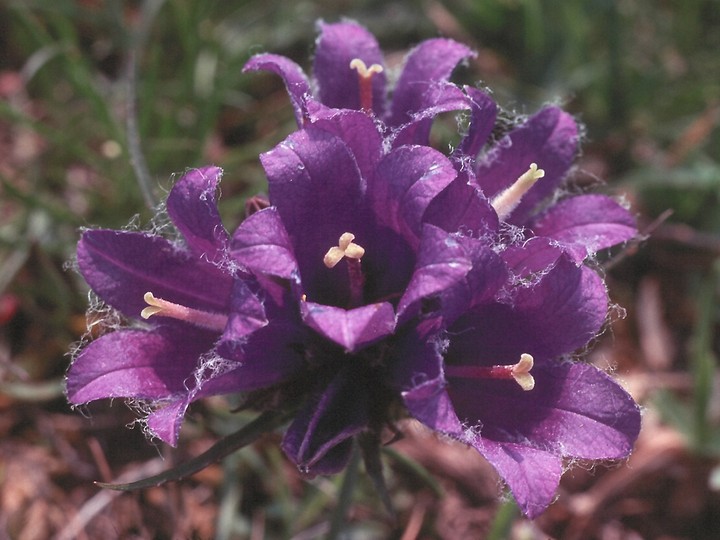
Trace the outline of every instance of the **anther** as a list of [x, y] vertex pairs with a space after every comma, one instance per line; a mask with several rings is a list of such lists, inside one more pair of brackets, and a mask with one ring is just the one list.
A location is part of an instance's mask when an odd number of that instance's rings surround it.
[[545, 171], [538, 168], [536, 163], [531, 163], [529, 169], [522, 175], [508, 188], [493, 198], [491, 204], [497, 213], [500, 219], [506, 219], [519, 204], [524, 196], [536, 182], [545, 175]]
[[371, 64], [368, 68], [364, 61], [358, 58], [356, 58], [350, 61], [350, 68], [356, 70], [361, 77], [366, 78], [372, 78], [373, 74], [378, 74], [383, 72], [383, 67], [378, 64]]
[[378, 64], [372, 64], [368, 67], [363, 60], [356, 58], [350, 62], [349, 67], [357, 71], [359, 78], [359, 95], [360, 105], [363, 110], [367, 112], [372, 112], [373, 108], [372, 81], [373, 76], [383, 72], [383, 67]]
[[349, 304], [350, 308], [357, 307], [363, 304], [364, 284], [364, 278], [361, 266], [361, 259], [365, 253], [365, 249], [359, 245], [354, 243], [355, 236], [352, 233], [346, 232], [339, 237], [338, 246], [331, 247], [325, 255], [323, 261], [327, 268], [333, 268], [344, 258], [346, 259], [350, 291]]
[[177, 304], [168, 301], [154, 296], [152, 292], [145, 292], [143, 299], [149, 305], [141, 311], [141, 318], [148, 319], [153, 316], [159, 316], [171, 318], [179, 320], [207, 329], [220, 332], [224, 330], [228, 320], [227, 316], [223, 314], [208, 312], [191, 308]]
[[530, 372], [534, 364], [534, 358], [529, 354], [523, 353], [516, 364], [508, 365], [484, 366], [452, 365], [446, 366], [445, 372], [449, 377], [491, 379], [512, 379], [525, 391], [529, 391], [533, 389], [535, 385], [535, 381]]
[[523, 353], [518, 363], [511, 367], [511, 375], [523, 390], [528, 391], [533, 389], [535, 385], [534, 377], [530, 373], [530, 372], [534, 365], [534, 358], [529, 354]]
[[352, 259], [360, 260], [366, 251], [359, 245], [354, 243], [355, 236], [352, 233], [346, 232], [339, 237], [338, 246], [331, 247], [325, 255], [323, 261], [326, 267], [331, 268], [335, 266], [345, 257]]

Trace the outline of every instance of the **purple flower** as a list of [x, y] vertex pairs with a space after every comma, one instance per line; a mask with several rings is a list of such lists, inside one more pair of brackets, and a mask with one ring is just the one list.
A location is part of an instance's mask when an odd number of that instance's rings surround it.
[[460, 227], [472, 227], [477, 205], [462, 205], [467, 210], [449, 216], [440, 210], [445, 206], [479, 198], [491, 203], [500, 220], [519, 229], [527, 238], [540, 237], [563, 248], [578, 264], [606, 248], [628, 241], [637, 234], [634, 220], [630, 213], [612, 198], [600, 194], [564, 195], [561, 190], [576, 157], [579, 143], [578, 127], [571, 115], [554, 106], [547, 106], [520, 124], [495, 143], [488, 142], [495, 126], [498, 109], [492, 99], [482, 91], [466, 87], [465, 91], [472, 103], [469, 130], [452, 156], [462, 174], [434, 203], [435, 208], [429, 211], [436, 215], [430, 221], [449, 230]]
[[[499, 470], [527, 515], [535, 516], [550, 503], [560, 477], [562, 458], [621, 458], [628, 455], [639, 430], [639, 409], [617, 383], [591, 365], [570, 362], [570, 355], [595, 337], [606, 319], [607, 293], [598, 273], [577, 263], [560, 247], [541, 241], [506, 246], [501, 244], [497, 216], [489, 202], [479, 200], [470, 216], [480, 235], [449, 233], [424, 221], [430, 207], [456, 177], [452, 162], [431, 148], [404, 146], [383, 155], [372, 131], [376, 129], [363, 113], [346, 110], [294, 134], [262, 158], [270, 183], [270, 208], [254, 214], [239, 227], [230, 246], [235, 260], [266, 281], [265, 309], [276, 314], [268, 326], [250, 336], [245, 347], [226, 342], [219, 350], [243, 365], [238, 372], [267, 370], [262, 351], [267, 351], [283, 365], [282, 399], [303, 398], [304, 404], [285, 435], [282, 448], [301, 469], [311, 474], [338, 472], [348, 460], [352, 438], [392, 423], [399, 395], [410, 413], [428, 426], [473, 446]], [[349, 141], [336, 134], [353, 134]]]
[[484, 92], [465, 88], [472, 101], [470, 128], [451, 157], [459, 172], [458, 178], [433, 200], [423, 219], [448, 231], [464, 231], [467, 245], [491, 236], [495, 256], [480, 248], [465, 279], [442, 293], [441, 332], [427, 339], [423, 352], [428, 382], [403, 394], [410, 413], [430, 427], [473, 446], [490, 461], [509, 486], [524, 513], [534, 518], [551, 503], [563, 469], [563, 458], [618, 459], [628, 457], [640, 427], [640, 411], [630, 396], [610, 377], [590, 365], [571, 361], [573, 353], [583, 348], [599, 334], [606, 317], [608, 302], [604, 283], [595, 270], [581, 264], [603, 249], [628, 240], [637, 234], [631, 214], [608, 196], [584, 195], [563, 198], [557, 194], [577, 154], [578, 128], [571, 116], [556, 107], [545, 107], [494, 144], [487, 143], [496, 121], [497, 107]]
[[232, 335], [236, 340], [266, 323], [262, 306], [228, 264], [227, 255], [228, 235], [221, 223], [214, 198], [222, 171], [214, 166], [190, 171], [176, 183], [167, 199], [167, 211], [182, 239], [174, 242], [156, 234], [108, 230], [87, 230], [78, 244], [77, 259], [79, 270], [94, 292], [100, 299], [132, 321], [132, 325], [104, 335], [81, 350], [74, 360], [67, 375], [67, 395], [72, 404], [81, 404], [98, 399], [120, 397], [132, 399], [149, 409], [146, 425], [149, 433], [171, 444], [177, 443], [179, 428], [187, 406], [198, 398], [237, 390], [236, 382], [225, 375], [234, 367], [216, 354], [215, 345], [221, 335]]
[[[590, 365], [570, 361], [571, 355], [598, 335], [607, 314], [607, 292], [597, 272], [581, 264], [600, 250], [628, 240], [637, 233], [631, 214], [612, 199], [601, 195], [557, 196], [576, 156], [579, 139], [577, 125], [571, 116], [554, 106], [545, 107], [495, 143], [489, 142], [497, 121], [498, 107], [486, 93], [471, 87], [461, 89], [446, 81], [457, 63], [473, 54], [467, 48], [449, 40], [431, 40], [418, 46], [409, 55], [389, 103], [380, 50], [371, 34], [354, 22], [321, 26], [314, 63], [316, 93], [298, 66], [284, 57], [265, 54], [252, 57], [245, 70], [270, 70], [284, 78], [300, 127], [314, 124], [343, 138], [359, 156], [366, 156], [365, 133], [351, 129], [351, 110], [364, 110], [386, 125], [380, 129], [395, 149], [409, 142], [427, 144], [431, 121], [439, 111], [470, 109], [470, 126], [450, 158], [458, 174], [422, 208], [423, 229], [433, 225], [448, 232], [459, 247], [465, 271], [424, 297], [422, 316], [386, 335], [383, 350], [385, 386], [396, 392], [399, 388], [408, 411], [428, 426], [473, 446], [495, 466], [528, 516], [535, 517], [552, 501], [562, 470], [563, 457], [619, 459], [628, 456], [639, 429], [639, 410], [628, 394], [608, 376]], [[286, 438], [286, 451], [301, 464], [303, 455], [316, 456], [330, 447], [317, 443], [315, 419], [331, 417], [332, 398], [322, 393], [310, 404], [297, 436]], [[326, 386], [331, 394], [364, 403], [346, 379], [342, 384]], [[393, 263], [382, 272], [397, 273], [407, 256], [393, 258], [382, 250], [366, 249], [363, 261], [377, 251]], [[355, 208], [361, 222], [384, 219], [381, 212], [370, 218], [345, 201], [337, 209]], [[308, 273], [299, 255], [297, 267], [288, 263], [282, 269]], [[338, 427], [328, 439], [346, 441], [351, 432], [347, 429], [337, 439]], [[341, 318], [330, 316], [325, 322], [337, 330]], [[355, 424], [357, 432], [368, 425], [366, 416]], [[304, 247], [283, 245], [285, 255]], [[351, 200], [362, 199], [362, 189], [354, 190]], [[312, 202], [313, 212], [331, 206]], [[304, 221], [301, 217], [285, 230], [292, 230]], [[372, 171], [358, 159], [359, 170]], [[337, 128], [337, 119], [343, 119], [345, 127]], [[301, 279], [289, 272], [285, 279]], [[312, 257], [319, 261], [320, 246]]]
[[[555, 106], [545, 107], [493, 145], [488, 142], [497, 122], [498, 106], [484, 91], [466, 86], [461, 89], [447, 80], [458, 63], [474, 56], [473, 50], [452, 40], [439, 38], [424, 41], [408, 54], [397, 83], [389, 100], [382, 53], [374, 36], [356, 22], [343, 22], [332, 24], [320, 23], [313, 66], [315, 91], [300, 67], [288, 58], [272, 54], [259, 54], [250, 59], [244, 69], [248, 71], [267, 70], [280, 75], [286, 84], [299, 127], [333, 115], [327, 108], [364, 110], [383, 122], [385, 134], [394, 147], [410, 144], [428, 144], [432, 120], [441, 112], [470, 110], [469, 129], [452, 155], [459, 173], [457, 178], [433, 204], [427, 220], [449, 230], [473, 229], [478, 212], [486, 204], [473, 202], [478, 198], [492, 202], [501, 220], [525, 229], [530, 234], [563, 246], [578, 263], [605, 248], [627, 241], [637, 233], [630, 213], [612, 199], [602, 195], [584, 195], [558, 199], [558, 189], [567, 176], [577, 153], [579, 139], [577, 124], [571, 116]], [[534, 165], [542, 171], [541, 181], [510, 189]], [[465, 212], [446, 212], [447, 207], [462, 208]], [[483, 215], [482, 222], [493, 218]]]
[[222, 354], [242, 365], [237, 375], [282, 371], [276, 391], [283, 404], [293, 400], [303, 403], [284, 436], [283, 450], [301, 469], [310, 474], [333, 473], [345, 467], [354, 437], [363, 433], [379, 434], [382, 426], [394, 420], [392, 405], [400, 403], [400, 390], [414, 385], [412, 376], [423, 376], [409, 367], [405, 372], [408, 378], [390, 376], [395, 364], [414, 362], [414, 357], [402, 351], [418, 348], [412, 338], [425, 302], [463, 278], [471, 264], [456, 236], [421, 221], [429, 202], [457, 177], [452, 162], [430, 147], [403, 146], [384, 153], [382, 139], [372, 118], [360, 111], [342, 110], [295, 133], [261, 158], [269, 180], [269, 198], [272, 206], [248, 217], [234, 234], [230, 247], [234, 261], [258, 277], [269, 324], [248, 337], [247, 343], [237, 345], [230, 339], [218, 346]]
[[312, 85], [300, 67], [288, 58], [273, 54], [259, 54], [250, 59], [245, 67], [245, 71], [267, 70], [277, 74], [283, 78], [291, 100], [299, 127], [315, 120], [326, 108], [364, 110], [382, 121], [386, 127], [386, 135], [391, 135], [395, 147], [407, 144], [427, 144], [433, 118], [439, 113], [470, 108], [470, 103], [461, 89], [447, 81], [459, 62], [475, 56], [471, 49], [450, 39], [437, 38], [423, 41], [407, 55], [402, 71], [389, 99], [383, 55], [374, 36], [359, 24], [350, 21], [332, 24], [319, 23], [319, 34], [314, 58], [313, 73], [316, 92], [312, 92]]
[[[464, 46], [444, 38], [423, 42], [410, 53], [389, 100], [381, 53], [374, 37], [356, 23], [321, 24], [314, 64], [317, 95], [297, 64], [270, 53], [251, 58], [245, 70], [270, 70], [283, 77], [301, 128], [260, 158], [269, 180], [269, 202], [256, 205], [230, 238], [221, 224], [215, 198], [221, 170], [212, 168], [189, 171], [168, 196], [167, 211], [180, 237], [176, 242], [151, 233], [99, 230], [85, 232], [78, 247], [78, 267], [96, 295], [131, 321], [131, 325], [100, 337], [77, 354], [68, 374], [68, 397], [75, 405], [106, 397], [126, 397], [151, 407], [146, 422], [149, 432], [174, 445], [184, 413], [192, 401], [213, 394], [244, 392], [247, 406], [283, 410], [294, 414], [281, 445], [288, 457], [307, 475], [336, 473], [348, 462], [354, 438], [366, 452], [378, 452], [382, 430], [408, 413], [429, 427], [474, 447], [498, 470], [527, 516], [536, 517], [552, 501], [566, 458], [616, 459], [628, 456], [641, 424], [638, 407], [620, 385], [594, 367], [572, 359], [598, 335], [605, 321], [609, 299], [599, 273], [583, 263], [601, 249], [627, 240], [636, 233], [630, 213], [607, 197], [595, 195], [561, 198], [556, 195], [575, 158], [579, 130], [571, 117], [554, 106], [543, 109], [495, 143], [488, 142], [496, 124], [497, 106], [484, 92], [447, 82], [457, 63], [473, 54]], [[469, 109], [470, 127], [449, 157], [427, 146], [431, 122], [439, 112]]]
[[589, 364], [572, 361], [571, 355], [597, 336], [604, 322], [608, 303], [605, 285], [595, 271], [577, 264], [559, 248], [537, 243], [526, 246], [510, 247], [498, 257], [478, 248], [465, 281], [445, 292], [446, 330], [427, 340], [421, 350], [417, 350], [415, 369], [421, 369], [427, 378], [424, 384], [405, 390], [403, 397], [410, 413], [424, 424], [474, 447], [493, 465], [509, 487], [524, 513], [533, 519], [552, 502], [566, 459], [620, 459], [628, 456], [640, 429], [640, 411], [630, 396], [606, 374]]

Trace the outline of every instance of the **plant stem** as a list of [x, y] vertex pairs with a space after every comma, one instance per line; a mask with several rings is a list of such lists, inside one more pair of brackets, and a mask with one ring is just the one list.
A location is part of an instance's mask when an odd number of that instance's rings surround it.
[[346, 523], [346, 515], [351, 503], [358, 475], [360, 456], [360, 452], [358, 444], [354, 440], [352, 454], [344, 475], [337, 505], [333, 513], [330, 526], [330, 530], [327, 537], [328, 540], [338, 540]]

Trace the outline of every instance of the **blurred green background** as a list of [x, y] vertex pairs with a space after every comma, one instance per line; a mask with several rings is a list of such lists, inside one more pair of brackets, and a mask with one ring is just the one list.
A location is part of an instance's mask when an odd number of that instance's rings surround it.
[[[0, 412], [3, 443], [45, 448], [49, 455], [64, 455], [58, 444], [87, 453], [84, 443], [68, 435], [48, 439], [46, 423], [82, 417], [69, 409], [62, 399], [62, 378], [69, 361], [67, 350], [86, 332], [87, 289], [70, 266], [80, 227], [147, 226], [178, 172], [212, 162], [225, 168], [220, 209], [230, 229], [243, 217], [244, 197], [265, 188], [257, 154], [270, 149], [295, 128], [291, 109], [280, 80], [260, 74], [242, 75], [241, 68], [250, 55], [265, 50], [287, 55], [308, 69], [318, 20], [356, 19], [376, 34], [391, 64], [400, 64], [403, 54], [417, 41], [440, 34], [465, 42], [478, 51], [478, 58], [458, 70], [455, 80], [489, 86], [502, 107], [526, 115], [548, 102], [559, 102], [585, 124], [585, 138], [575, 183], [623, 196], [632, 207], [647, 238], [612, 256], [605, 266], [613, 298], [628, 311], [599, 349], [646, 407], [646, 423], [680, 434], [682, 455], [703, 465], [705, 490], [698, 512], [678, 524], [677, 538], [710, 538], [720, 531], [703, 523], [717, 502], [720, 408], [716, 365], [720, 237], [720, 0], [592, 0], [588, 1], [516, 0], [385, 1], [175, 0], [118, 1], [88, 0], [0, 0]], [[243, 538], [252, 533], [255, 516], [248, 508], [262, 508], [268, 538], [284, 538], [311, 529], [331, 506], [338, 481], [323, 481], [301, 488], [282, 479], [287, 472], [278, 451], [263, 447], [223, 464], [224, 481], [213, 482], [211, 529], [186, 528], [197, 537]], [[368, 486], [357, 488], [368, 515], [353, 526], [357, 538], [402, 537], [418, 490], [397, 480], [401, 525], [390, 524]], [[494, 508], [484, 518], [485, 532], [499, 538], [543, 530], [568, 539], [568, 516], [555, 515], [523, 530], [511, 509], [497, 515]], [[210, 403], [185, 441], [226, 430]], [[77, 494], [76, 509], [95, 491], [71, 468], [63, 473], [60, 489]], [[22, 537], [29, 507], [18, 504], [19, 518], [7, 510], [2, 521], [12, 536]], [[422, 538], [444, 537], [437, 508], [422, 521]], [[392, 471], [412, 470], [424, 487], [433, 482], [395, 455]], [[115, 434], [150, 448], [136, 432], [126, 432], [122, 414]], [[264, 496], [250, 505], [240, 496], [250, 483]], [[627, 528], [652, 536], [652, 526], [618, 518]], [[7, 473], [16, 450], [0, 452], [0, 473]], [[146, 524], [147, 534], [164, 537], [172, 527]], [[135, 456], [110, 458], [114, 474]], [[663, 511], [647, 502], [646, 522]], [[94, 434], [106, 449], [112, 436]], [[14, 486], [4, 483], [0, 495], [8, 498]], [[442, 128], [436, 130], [439, 146], [445, 144]], [[58, 479], [50, 473], [47, 480], [57, 488]]]

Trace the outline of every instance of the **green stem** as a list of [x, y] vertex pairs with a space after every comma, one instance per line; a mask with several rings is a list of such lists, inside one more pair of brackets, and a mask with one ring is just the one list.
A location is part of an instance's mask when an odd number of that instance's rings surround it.
[[708, 417], [708, 412], [712, 391], [716, 361], [712, 348], [713, 332], [715, 321], [714, 313], [716, 284], [720, 275], [720, 264], [716, 263], [712, 273], [700, 289], [700, 293], [698, 298], [699, 314], [693, 338], [692, 355], [692, 368], [694, 380], [693, 404], [694, 444], [697, 450], [702, 453], [707, 449], [711, 436], [711, 427]]
[[502, 540], [510, 537], [510, 532], [515, 520], [520, 514], [518, 507], [514, 499], [510, 498], [499, 507], [492, 524], [487, 540]]
[[328, 540], [338, 540], [343, 530], [346, 523], [346, 516], [351, 503], [358, 476], [360, 457], [360, 452], [358, 444], [354, 440], [352, 454], [350, 460], [346, 468], [339, 496], [337, 505], [333, 513], [330, 526], [330, 530], [327, 537]]
[[137, 79], [137, 55], [135, 51], [131, 51], [128, 58], [126, 75], [127, 85], [126, 124], [128, 150], [132, 167], [146, 205], [150, 210], [154, 210], [158, 203], [153, 191], [148, 166], [141, 148], [141, 139], [137, 119], [137, 97], [136, 93]]
[[132, 39], [128, 56], [125, 76], [127, 87], [126, 122], [127, 143], [130, 160], [146, 205], [152, 211], [157, 207], [158, 202], [153, 190], [150, 172], [141, 145], [141, 140], [137, 110], [137, 90], [138, 62], [146, 44], [152, 23], [163, 5], [164, 0], [147, 0], [143, 4], [141, 20], [139, 27]]

